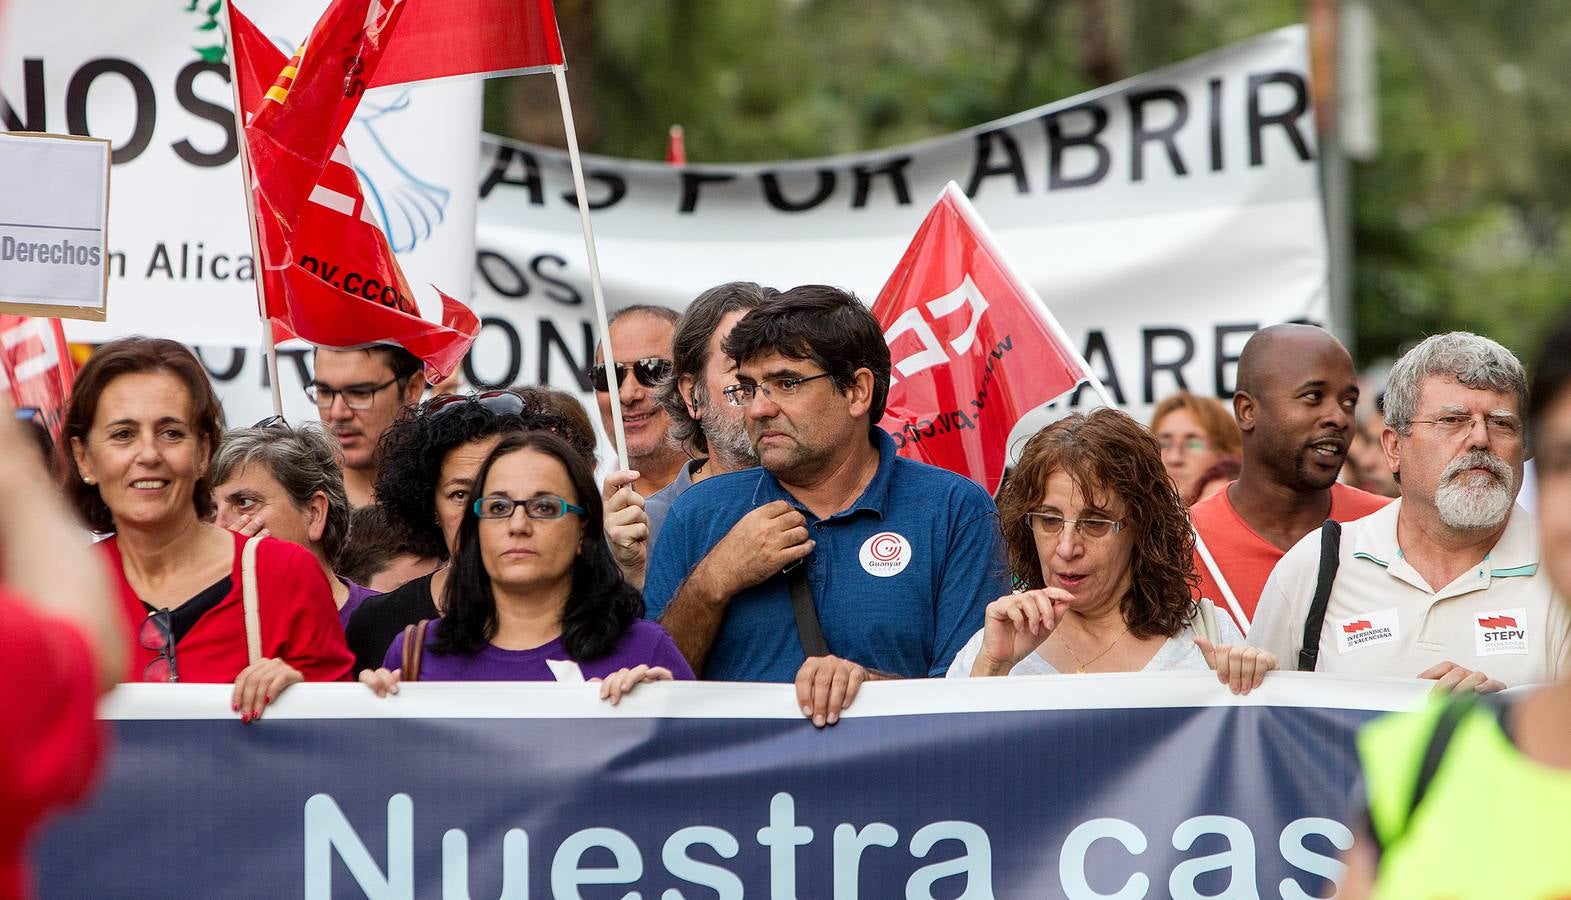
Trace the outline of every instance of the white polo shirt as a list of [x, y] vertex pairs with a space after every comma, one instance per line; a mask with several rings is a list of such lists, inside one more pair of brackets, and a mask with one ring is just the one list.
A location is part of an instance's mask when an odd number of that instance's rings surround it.
[[[1502, 536], [1483, 561], [1438, 591], [1430, 588], [1404, 557], [1396, 539], [1400, 499], [1373, 514], [1344, 525], [1340, 545], [1340, 561], [1322, 629], [1317, 672], [1412, 677], [1445, 659], [1513, 686], [1553, 681], [1571, 671], [1571, 605], [1553, 593], [1546, 575], [1539, 572], [1536, 520], [1523, 507], [1515, 506]], [[1317, 528], [1284, 554], [1266, 583], [1247, 642], [1276, 654], [1282, 669], [1296, 669], [1307, 612], [1316, 587], [1322, 536]]]

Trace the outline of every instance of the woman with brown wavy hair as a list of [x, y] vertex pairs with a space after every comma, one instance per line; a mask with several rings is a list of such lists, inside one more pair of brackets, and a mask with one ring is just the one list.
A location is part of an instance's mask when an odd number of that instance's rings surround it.
[[1211, 615], [1190, 600], [1194, 583], [1193, 538], [1185, 506], [1165, 471], [1156, 438], [1136, 421], [1116, 409], [1098, 409], [1087, 415], [1070, 414], [1030, 438], [998, 502], [1010, 569], [1023, 591], [1000, 598], [987, 607], [984, 626], [957, 655], [948, 677], [1213, 669], [1238, 694], [1256, 687], [1277, 662], [1271, 654], [1247, 646], [1227, 615]]

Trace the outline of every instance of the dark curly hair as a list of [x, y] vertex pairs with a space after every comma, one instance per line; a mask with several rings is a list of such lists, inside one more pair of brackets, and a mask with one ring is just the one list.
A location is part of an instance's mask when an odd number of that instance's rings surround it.
[[1194, 538], [1185, 506], [1164, 467], [1156, 437], [1131, 417], [1117, 409], [1101, 408], [1087, 414], [1070, 414], [1031, 436], [998, 501], [1009, 566], [1016, 580], [1028, 588], [1042, 588], [1045, 582], [1036, 543], [1025, 515], [1039, 504], [1049, 476], [1065, 470], [1086, 497], [1116, 496], [1125, 505], [1124, 526], [1132, 534], [1131, 585], [1120, 606], [1129, 631], [1139, 637], [1175, 636], [1194, 614], [1192, 594], [1199, 581], [1193, 565]]
[[[452, 449], [497, 435], [539, 430], [566, 437], [576, 454], [583, 453], [578, 429], [533, 393], [512, 392], [522, 400], [520, 412], [498, 413], [479, 402], [453, 402], [452, 395], [443, 395], [402, 411], [398, 419], [384, 431], [377, 448], [378, 465], [374, 493], [392, 525], [405, 531], [420, 555], [447, 560], [449, 553], [437, 518], [436, 497], [442, 464]], [[586, 449], [592, 459], [593, 444]]]
[[[576, 503], [585, 509], [581, 552], [574, 558], [571, 592], [562, 616], [562, 641], [567, 652], [578, 661], [598, 659], [610, 653], [635, 620], [643, 617], [644, 605], [640, 592], [625, 581], [604, 538], [602, 502], [591, 469], [562, 438], [548, 432], [533, 431], [508, 434], [490, 453], [476, 477], [476, 494], [481, 494], [492, 467], [501, 458], [528, 449], [554, 457], [564, 466], [576, 496]], [[431, 643], [432, 653], [472, 656], [482, 651], [496, 634], [498, 624], [491, 575], [486, 571], [478, 534], [480, 520], [471, 505], [466, 507], [459, 531], [458, 552], [444, 590], [442, 623]]]
[[[97, 348], [76, 377], [62, 428], [67, 472], [64, 483], [67, 498], [84, 523], [96, 533], [115, 532], [113, 514], [102, 498], [98, 485], [85, 484], [71, 448], [74, 440], [86, 445], [101, 395], [114, 380], [130, 374], [167, 373], [182, 383], [190, 399], [190, 425], [196, 438], [206, 442], [206, 458], [199, 461], [208, 470], [220, 445], [224, 426], [223, 410], [202, 365], [188, 347], [168, 339], [132, 336], [111, 341]], [[215, 506], [209, 472], [196, 480], [192, 500], [196, 516], [205, 521], [213, 515]]]

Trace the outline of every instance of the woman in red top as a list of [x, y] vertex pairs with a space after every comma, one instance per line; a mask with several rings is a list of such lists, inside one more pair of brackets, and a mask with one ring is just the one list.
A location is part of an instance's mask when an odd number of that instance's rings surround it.
[[215, 506], [207, 477], [222, 432], [221, 409], [199, 361], [183, 345], [164, 339], [126, 338], [99, 347], [77, 377], [64, 427], [71, 449], [67, 493], [80, 516], [96, 531], [114, 533], [99, 545], [109, 559], [136, 642], [129, 680], [234, 683], [232, 705], [244, 721], [254, 720], [290, 683], [344, 679], [352, 663], [326, 577], [307, 550], [269, 537], [258, 546], [256, 568], [261, 658], [250, 663], [242, 598], [241, 552], [247, 539], [210, 523]]

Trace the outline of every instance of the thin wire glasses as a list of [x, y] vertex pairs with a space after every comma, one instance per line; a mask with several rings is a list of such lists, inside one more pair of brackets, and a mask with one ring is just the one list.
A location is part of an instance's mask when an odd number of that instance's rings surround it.
[[1059, 536], [1067, 526], [1073, 526], [1082, 537], [1095, 539], [1120, 531], [1124, 526], [1121, 521], [1097, 517], [1067, 518], [1059, 514], [1042, 512], [1029, 512], [1025, 514], [1026, 522], [1039, 537], [1050, 538]]
[[794, 397], [803, 384], [832, 376], [828, 372], [806, 377], [789, 377], [767, 378], [757, 383], [739, 383], [724, 388], [723, 393], [731, 407], [747, 407], [760, 390], [769, 399]]

